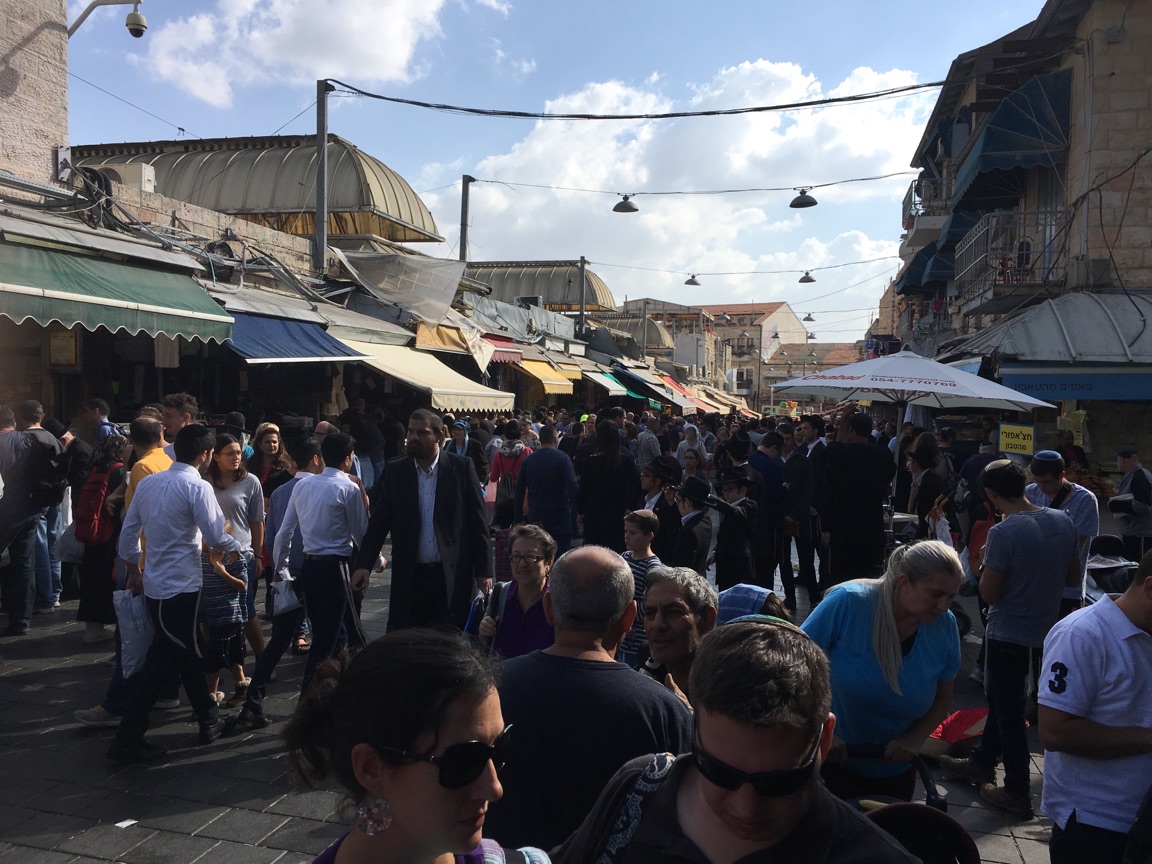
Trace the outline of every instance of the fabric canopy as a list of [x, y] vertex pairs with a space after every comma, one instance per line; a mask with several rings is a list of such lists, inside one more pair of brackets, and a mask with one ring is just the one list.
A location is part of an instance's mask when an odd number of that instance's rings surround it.
[[583, 373], [583, 377], [608, 391], [609, 396], [625, 396], [629, 394], [626, 388], [608, 374], [585, 370]]
[[[687, 390], [670, 376], [666, 375], [659, 376], [672, 391], [675, 397], [680, 397], [679, 403], [682, 407], [701, 410], [706, 413], [715, 409], [713, 406], [687, 391]], [[687, 399], [688, 405], [683, 401]]]
[[357, 353], [327, 333], [318, 324], [233, 312], [234, 321], [231, 338], [226, 342], [227, 346], [250, 363], [323, 362], [353, 362], [364, 358]]
[[484, 337], [485, 341], [492, 345], [494, 349], [490, 362], [499, 363], [511, 363], [518, 364], [522, 358], [522, 350], [509, 342]]
[[341, 338], [345, 346], [366, 357], [361, 362], [414, 388], [429, 394], [432, 407], [442, 410], [462, 411], [473, 410], [509, 411], [514, 407], [514, 394], [485, 387], [464, 377], [447, 366], [431, 354], [400, 346], [366, 343]]
[[57, 321], [68, 329], [79, 325], [91, 331], [102, 326], [111, 331], [122, 331], [224, 342], [229, 336], [232, 319], [188, 274], [156, 269], [148, 266], [12, 243], [0, 243], [0, 292], [4, 295], [0, 313], [18, 323], [30, 318], [43, 326]]
[[918, 251], [913, 257], [898, 279], [895, 288], [895, 294], [903, 294], [910, 290], [920, 289], [924, 284], [925, 275], [929, 263], [936, 253], [937, 247], [936, 241], [932, 241]]
[[650, 398], [646, 396], [636, 392], [628, 386], [626, 382], [622, 381], [618, 376], [611, 373], [606, 372], [602, 375], [610, 381], [614, 382], [617, 386], [623, 388], [628, 397], [640, 400], [646, 402], [651, 407], [657, 409], [662, 409], [664, 403]]
[[978, 176], [989, 172], [1041, 166], [1055, 167], [1063, 163], [1068, 145], [1072, 74], [1071, 68], [1034, 77], [1003, 100], [991, 117], [956, 173], [953, 197], [954, 206], [964, 199]]
[[[623, 373], [633, 380], [638, 382], [650, 391], [652, 395], [659, 399], [662, 405], [674, 402], [671, 394], [660, 379], [646, 369], [630, 368], [621, 366], [613, 368], [613, 376], [620, 380], [620, 374]], [[680, 404], [678, 401], [673, 404]]]
[[572, 382], [562, 373], [544, 361], [524, 359], [517, 368], [540, 381], [546, 395], [563, 395], [572, 393]]

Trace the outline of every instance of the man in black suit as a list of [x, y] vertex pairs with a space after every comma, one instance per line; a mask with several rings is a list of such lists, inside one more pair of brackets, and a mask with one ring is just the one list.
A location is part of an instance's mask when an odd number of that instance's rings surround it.
[[708, 484], [698, 477], [689, 477], [680, 486], [676, 494], [676, 503], [681, 523], [670, 558], [665, 559], [667, 566], [690, 568], [702, 576], [706, 575], [709, 549], [712, 537], [712, 524], [706, 509], [710, 492]]
[[663, 562], [670, 560], [681, 525], [681, 515], [670, 491], [680, 483], [682, 472], [679, 464], [673, 457], [659, 455], [640, 471], [640, 483], [644, 500], [643, 509], [651, 510], [659, 519], [659, 528], [651, 544], [652, 551]]
[[360, 550], [352, 582], [354, 588], [365, 584], [387, 536], [392, 534], [392, 570], [388, 630], [422, 626], [463, 625], [477, 589], [486, 592], [490, 586], [490, 540], [480, 483], [470, 459], [445, 452], [440, 446], [445, 434], [442, 417], [426, 409], [417, 409], [408, 420], [405, 455], [390, 462]]
[[718, 482], [723, 498], [713, 495], [708, 498], [708, 505], [718, 510], [722, 515], [715, 552], [717, 586], [720, 591], [737, 584], [753, 582], [752, 538], [757, 522], [757, 504], [749, 496], [749, 489], [752, 483], [747, 467], [739, 466], [727, 469], [721, 473]]
[[[806, 449], [807, 459], [812, 464], [814, 484], [814, 497], [810, 508], [811, 524], [806, 536], [798, 539], [798, 553], [802, 582], [810, 573], [812, 581], [822, 585], [828, 580], [828, 549], [821, 543], [823, 512], [823, 503], [821, 499], [827, 458], [827, 444], [822, 440], [825, 433], [825, 421], [819, 414], [802, 418], [797, 434], [797, 445]], [[816, 574], [815, 555], [818, 550], [820, 558], [817, 581]]]
[[825, 510], [825, 529], [830, 535], [829, 584], [825, 588], [856, 578], [870, 578], [879, 576], [883, 566], [885, 549], [884, 504], [889, 494], [889, 485], [896, 471], [893, 455], [873, 442], [871, 435], [873, 424], [869, 415], [847, 412], [838, 431], [837, 442], [828, 447], [822, 498]]

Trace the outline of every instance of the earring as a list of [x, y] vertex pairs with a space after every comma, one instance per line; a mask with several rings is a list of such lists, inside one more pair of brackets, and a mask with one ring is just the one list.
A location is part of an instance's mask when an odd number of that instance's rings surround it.
[[386, 831], [392, 823], [392, 811], [387, 801], [381, 798], [371, 797], [361, 802], [356, 811], [355, 824], [364, 834], [370, 837]]

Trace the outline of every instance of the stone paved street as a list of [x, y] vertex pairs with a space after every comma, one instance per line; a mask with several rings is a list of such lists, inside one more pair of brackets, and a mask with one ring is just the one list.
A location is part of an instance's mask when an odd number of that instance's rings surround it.
[[[79, 864], [83, 862], [125, 862], [129, 864], [292, 864], [310, 859], [344, 830], [335, 788], [307, 791], [292, 788], [278, 735], [281, 722], [246, 737], [196, 746], [196, 723], [187, 707], [154, 713], [150, 738], [171, 748], [166, 762], [152, 767], [117, 767], [104, 758], [112, 731], [82, 727], [72, 719], [73, 710], [99, 704], [108, 679], [111, 642], [82, 646], [74, 602], [67, 602], [53, 615], [36, 617], [29, 637], [0, 639], [0, 864]], [[971, 787], [946, 783], [951, 813], [976, 839], [984, 861], [1011, 864], [1047, 862], [1048, 820], [1017, 822], [985, 806]], [[266, 710], [279, 721], [291, 712], [304, 658], [287, 655], [279, 668], [279, 682], [270, 686]], [[386, 619], [385, 584], [378, 578], [365, 605], [365, 627], [370, 637], [382, 634]], [[966, 679], [979, 644], [971, 636], [965, 645], [966, 662], [956, 686], [958, 707], [980, 704], [981, 695]], [[1032, 734], [1035, 774], [1042, 773], [1042, 756]]]

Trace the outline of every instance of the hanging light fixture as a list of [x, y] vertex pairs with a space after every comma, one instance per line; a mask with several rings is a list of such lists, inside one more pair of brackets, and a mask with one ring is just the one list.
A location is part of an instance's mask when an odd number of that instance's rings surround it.
[[801, 284], [811, 284], [816, 282], [816, 279], [810, 275], [810, 271], [805, 271], [803, 275], [799, 278], [798, 282]]
[[779, 331], [774, 329], [772, 334], [770, 338], [773, 340], [779, 340], [780, 336]]
[[799, 193], [790, 203], [790, 208], [800, 209], [812, 207], [817, 205], [817, 200], [809, 194], [810, 188], [800, 188], [793, 190]]
[[696, 274], [692, 274], [684, 283], [684, 285], [698, 287], [702, 284], [698, 280]]
[[613, 212], [622, 213], [631, 213], [638, 212], [639, 208], [631, 199], [632, 195], [624, 194], [621, 201], [616, 203], [613, 208]]
[[810, 312], [801, 320], [804, 322], [814, 322], [814, 318]]
[[[806, 335], [806, 339], [809, 341], [815, 340], [817, 338], [815, 333], [809, 331]], [[814, 356], [814, 350], [809, 351], [810, 356]]]

